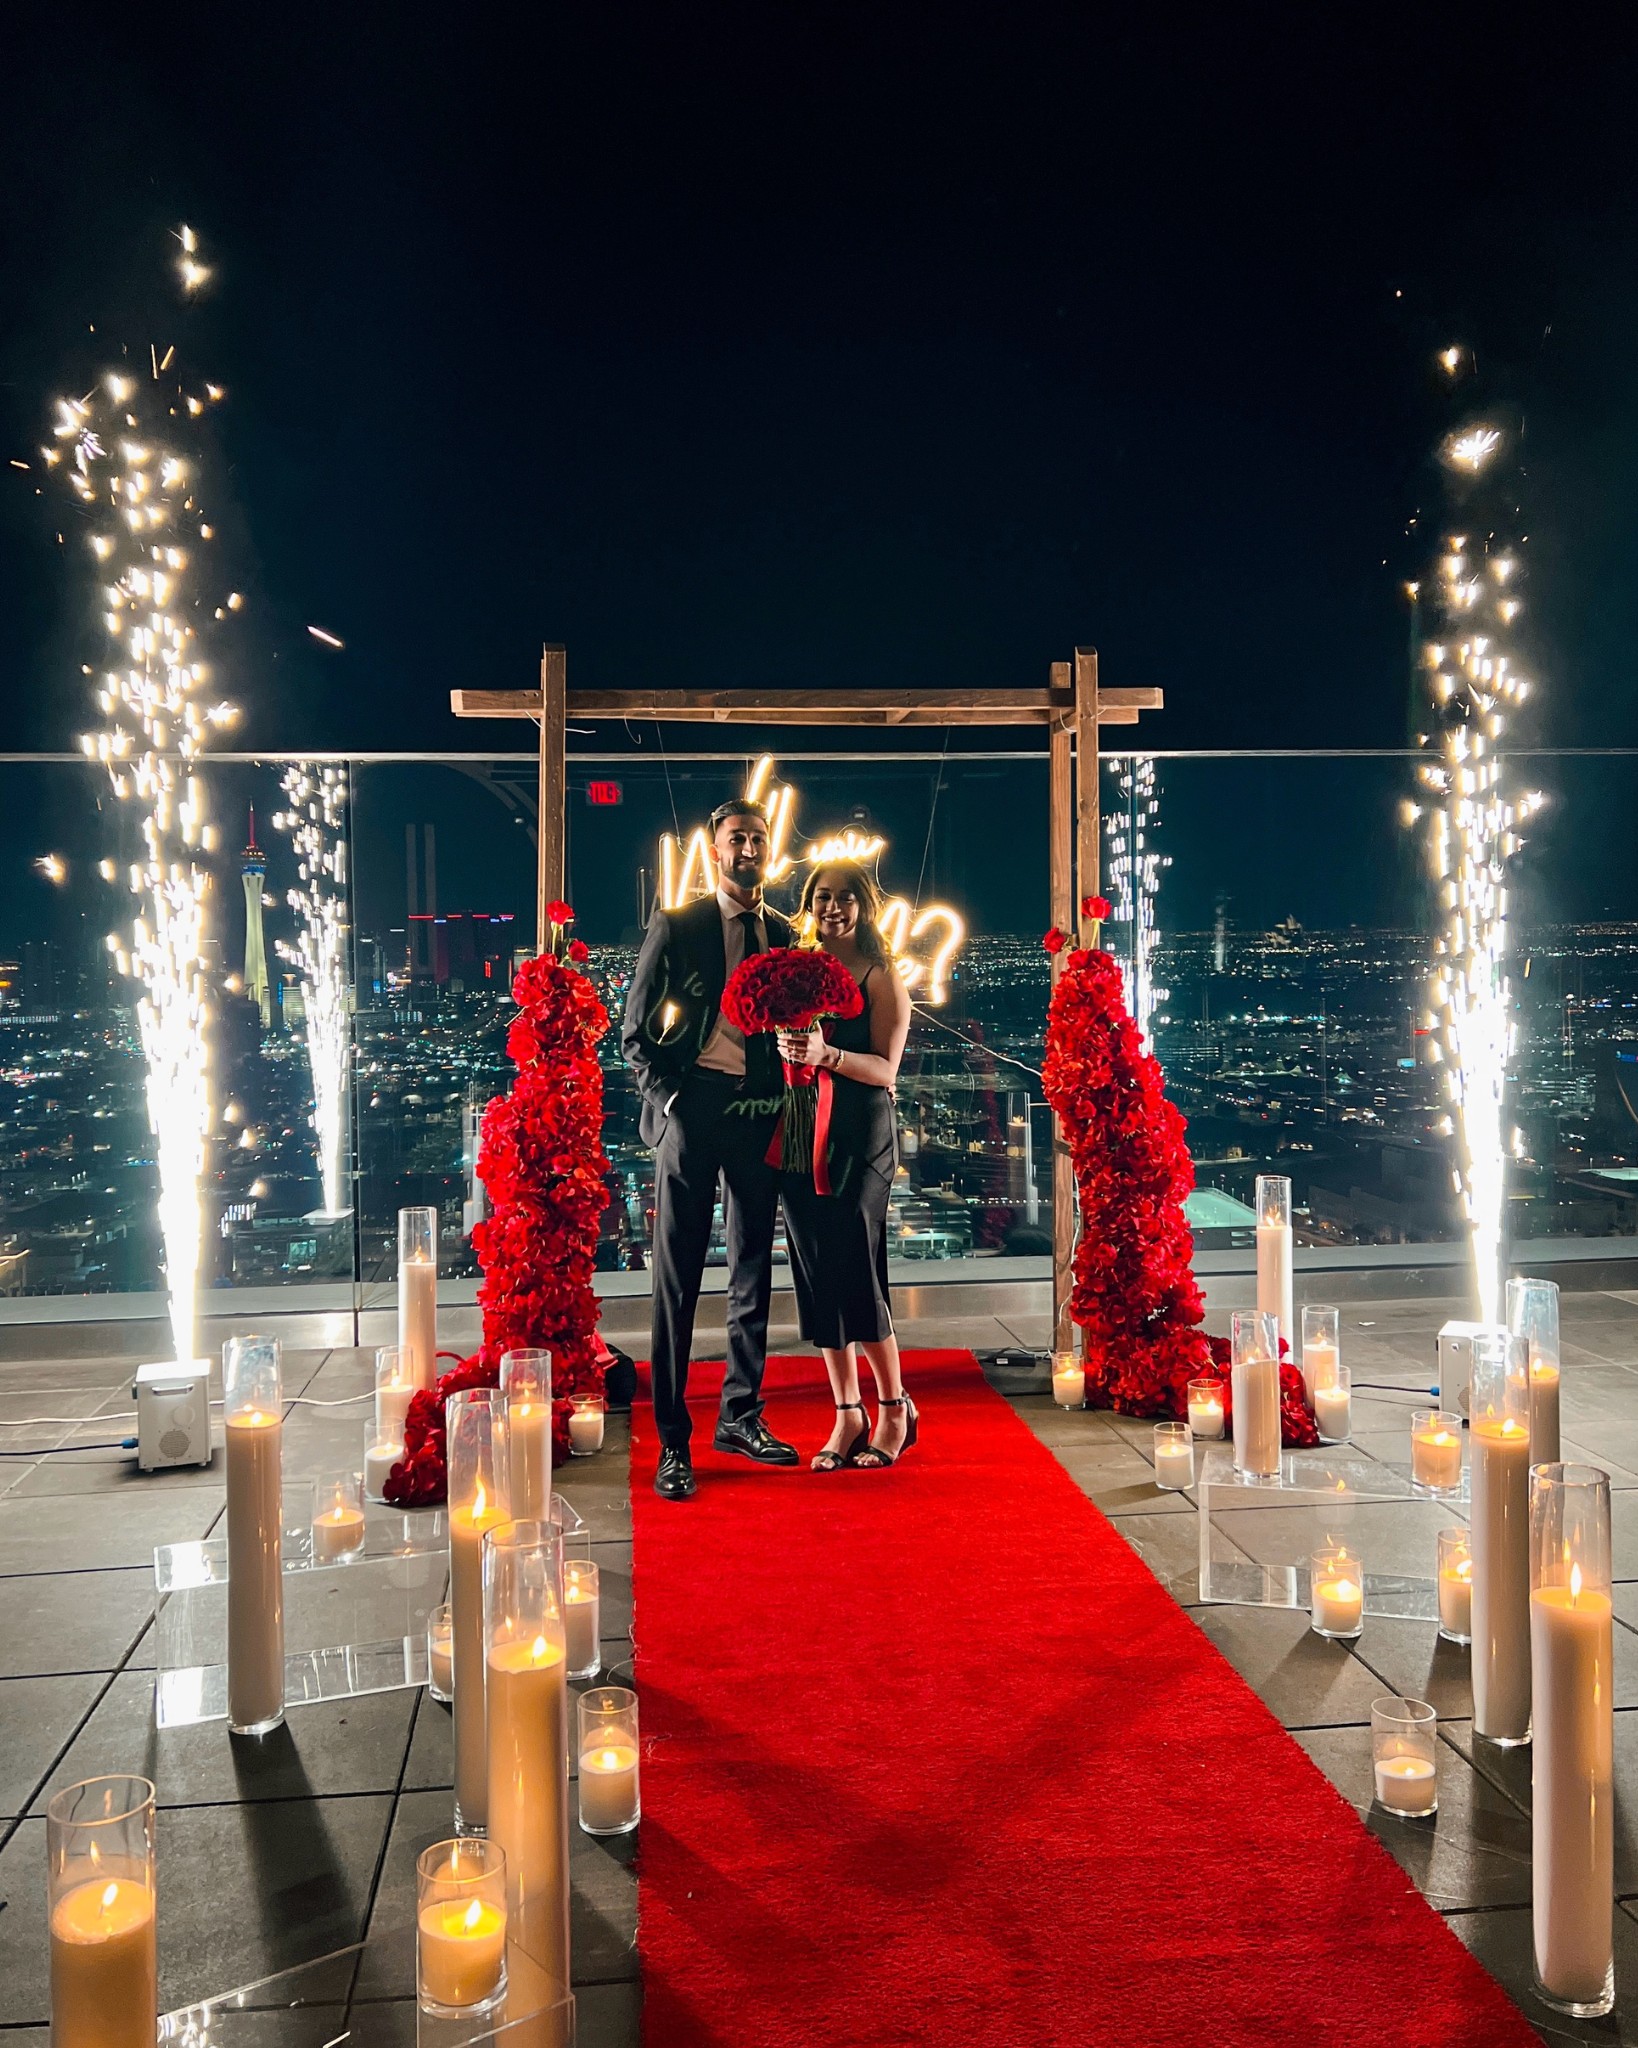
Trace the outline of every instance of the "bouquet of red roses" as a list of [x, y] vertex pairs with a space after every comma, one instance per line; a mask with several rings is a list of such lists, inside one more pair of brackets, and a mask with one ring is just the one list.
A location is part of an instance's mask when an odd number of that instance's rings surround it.
[[[748, 957], [729, 975], [720, 1006], [726, 1021], [746, 1037], [775, 1030], [806, 1032], [825, 1017], [852, 1018], [863, 1010], [863, 993], [851, 973], [829, 953], [817, 947], [775, 949]], [[769, 1163], [792, 1173], [812, 1170], [819, 1193], [830, 1193], [827, 1158], [831, 1085], [830, 1071], [784, 1062], [785, 1092], [779, 1119], [767, 1155]]]

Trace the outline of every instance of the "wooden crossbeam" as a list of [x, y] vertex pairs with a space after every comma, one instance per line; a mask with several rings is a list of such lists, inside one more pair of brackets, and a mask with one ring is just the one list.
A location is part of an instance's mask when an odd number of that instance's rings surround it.
[[[1072, 726], [1076, 718], [1073, 689], [919, 690], [859, 689], [839, 686], [823, 691], [568, 691], [565, 709], [570, 717], [693, 723], [745, 722], [775, 725], [1042, 724]], [[451, 691], [451, 709], [458, 718], [540, 719], [541, 692], [458, 689]], [[1135, 724], [1143, 711], [1161, 709], [1164, 695], [1158, 687], [1100, 690], [1097, 722], [1112, 725]]]

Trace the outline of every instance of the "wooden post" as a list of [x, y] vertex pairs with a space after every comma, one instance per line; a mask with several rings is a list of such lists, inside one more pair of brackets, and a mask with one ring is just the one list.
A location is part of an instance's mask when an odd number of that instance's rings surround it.
[[[1068, 933], [1076, 929], [1073, 889], [1073, 824], [1071, 770], [1071, 736], [1067, 723], [1056, 720], [1049, 725], [1049, 906], [1051, 924]], [[1073, 1344], [1073, 1328], [1068, 1317], [1074, 1237], [1075, 1193], [1071, 1157], [1056, 1115], [1052, 1127], [1053, 1281], [1053, 1349], [1068, 1350]], [[1054, 663], [1050, 672], [1053, 691], [1069, 691], [1070, 663]], [[1061, 971], [1063, 954], [1052, 957], [1052, 980], [1055, 987]]]
[[1074, 662], [1074, 687], [1076, 730], [1076, 819], [1077, 871], [1075, 887], [1076, 928], [1084, 944], [1090, 937], [1088, 921], [1078, 906], [1099, 891], [1100, 857], [1099, 714], [1098, 657], [1094, 648], [1076, 648]]
[[545, 645], [542, 650], [537, 837], [537, 904], [536, 951], [545, 947], [548, 931], [547, 904], [563, 895], [566, 879], [566, 649], [561, 645]]

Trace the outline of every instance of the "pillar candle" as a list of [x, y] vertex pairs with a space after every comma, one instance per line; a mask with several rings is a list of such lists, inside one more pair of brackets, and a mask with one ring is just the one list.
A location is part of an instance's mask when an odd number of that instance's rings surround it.
[[431, 1389], [437, 1379], [437, 1271], [435, 1261], [424, 1257], [411, 1257], [399, 1261], [398, 1344], [408, 1356], [413, 1387]]
[[1413, 1815], [1433, 1812], [1436, 1802], [1436, 1766], [1425, 1757], [1404, 1755], [1377, 1760], [1374, 1767], [1377, 1800], [1385, 1807], [1396, 1812]]
[[1231, 1369], [1234, 1454], [1237, 1468], [1259, 1477], [1279, 1474], [1281, 1433], [1280, 1424], [1278, 1367], [1273, 1359], [1255, 1358], [1235, 1363]]
[[1188, 1418], [1195, 1437], [1210, 1440], [1222, 1439], [1223, 1431], [1223, 1405], [1220, 1395], [1190, 1392], [1188, 1406]]
[[341, 1505], [324, 1511], [314, 1517], [312, 1525], [313, 1554], [316, 1562], [333, 1561], [351, 1557], [363, 1548], [365, 1537], [365, 1517], [359, 1509]]
[[1085, 1371], [1080, 1365], [1055, 1368], [1052, 1374], [1052, 1387], [1054, 1400], [1058, 1406], [1077, 1409], [1083, 1405], [1085, 1392]]
[[1439, 1581], [1439, 1610], [1441, 1630], [1448, 1636], [1468, 1642], [1472, 1635], [1472, 1562], [1470, 1558], [1461, 1558], [1441, 1569]]
[[620, 1741], [584, 1749], [579, 1758], [580, 1825], [592, 1832], [613, 1832], [627, 1828], [638, 1815], [638, 1751]]
[[492, 1644], [488, 1656], [488, 1836], [505, 1851], [509, 1902], [515, 1937], [557, 1983], [569, 1983], [568, 1932], [569, 1900], [567, 1793], [568, 1727], [565, 1649], [543, 1637]]
[[435, 1691], [446, 1699], [452, 1699], [454, 1690], [453, 1676], [452, 1638], [447, 1622], [442, 1629], [429, 1626], [428, 1649], [430, 1682]]
[[1439, 1490], [1456, 1490], [1461, 1484], [1462, 1447], [1460, 1431], [1433, 1425], [1413, 1434], [1411, 1446], [1412, 1479], [1416, 1484]]
[[504, 1405], [505, 1430], [512, 1518], [521, 1521], [543, 1521], [551, 1519], [551, 1407], [546, 1401], [507, 1399]]
[[401, 1461], [404, 1455], [403, 1442], [379, 1441], [368, 1446], [365, 1455], [365, 1486], [367, 1495], [374, 1500], [383, 1500], [385, 1485], [393, 1465]]
[[1256, 1228], [1257, 1282], [1257, 1309], [1278, 1316], [1280, 1337], [1290, 1345], [1294, 1340], [1292, 1231], [1290, 1225], [1259, 1222]]
[[1560, 1369], [1557, 1363], [1532, 1357], [1529, 1374], [1531, 1463], [1537, 1464], [1558, 1463], [1561, 1455], [1560, 1420]]
[[154, 2048], [159, 2020], [155, 1899], [149, 1884], [128, 1878], [96, 1877], [74, 1887], [57, 1900], [50, 1914], [50, 2048]]
[[1336, 1384], [1336, 1373], [1339, 1362], [1338, 1347], [1328, 1342], [1309, 1340], [1304, 1343], [1302, 1353], [1302, 1369], [1310, 1404], [1317, 1406], [1318, 1389]]
[[405, 1432], [405, 1420], [410, 1403], [417, 1389], [416, 1385], [408, 1381], [394, 1381], [378, 1387], [376, 1391], [376, 1435], [381, 1442], [402, 1443]]
[[1570, 1587], [1540, 1587], [1529, 1595], [1534, 1727], [1532, 1762], [1532, 1883], [1536, 1969], [1545, 1990], [1565, 2003], [1594, 2004], [1603, 1996], [1612, 1949], [1613, 1849], [1613, 1624], [1610, 1596], [1581, 1586], [1577, 1567]]
[[228, 1557], [228, 1721], [237, 1732], [259, 1732], [277, 1724], [284, 1712], [281, 1496], [282, 1421], [279, 1414], [253, 1410], [226, 1421], [226, 1518]]
[[422, 1993], [441, 2006], [458, 2010], [491, 2001], [501, 1984], [507, 1935], [507, 1915], [487, 1899], [436, 1898], [420, 1908], [418, 1916], [419, 1969]]
[[1351, 1432], [1351, 1390], [1322, 1382], [1313, 1393], [1313, 1406], [1317, 1428], [1321, 1436], [1334, 1442], [1346, 1442]]
[[484, 1829], [487, 1798], [485, 1751], [485, 1663], [483, 1643], [482, 1538], [485, 1531], [509, 1519], [500, 1503], [488, 1499], [480, 1486], [473, 1504], [449, 1508], [451, 1636], [455, 1746], [455, 1801], [457, 1824], [462, 1832], [478, 1832]]
[[601, 1450], [604, 1439], [604, 1413], [601, 1407], [589, 1406], [584, 1408], [576, 1407], [570, 1413], [568, 1425], [572, 1452], [581, 1455], [593, 1454]]
[[596, 1671], [600, 1661], [600, 1587], [588, 1571], [583, 1577], [572, 1560], [564, 1568], [564, 1612], [568, 1671], [579, 1678]]
[[1492, 1740], [1518, 1744], [1528, 1737], [1531, 1712], [1529, 1557], [1529, 1487], [1530, 1445], [1528, 1429], [1509, 1415], [1500, 1421], [1482, 1420], [1472, 1425], [1472, 1684], [1475, 1732]]

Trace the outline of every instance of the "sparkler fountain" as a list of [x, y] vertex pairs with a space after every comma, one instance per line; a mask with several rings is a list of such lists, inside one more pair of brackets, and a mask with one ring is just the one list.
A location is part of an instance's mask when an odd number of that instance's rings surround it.
[[277, 951], [301, 976], [314, 1103], [313, 1124], [318, 1146], [325, 1212], [334, 1217], [346, 1211], [346, 1114], [348, 1039], [346, 937], [347, 849], [345, 836], [347, 788], [344, 768], [298, 762], [287, 769], [281, 783], [291, 809], [274, 817], [275, 827], [290, 834], [298, 864], [298, 882], [286, 899], [299, 918], [297, 942], [278, 941]]
[[[1478, 419], [1450, 434], [1439, 448], [1450, 516], [1431, 575], [1409, 593], [1429, 604], [1433, 633], [1421, 652], [1433, 712], [1420, 777], [1429, 794], [1427, 844], [1443, 910], [1431, 987], [1432, 1054], [1442, 1064], [1457, 1145], [1456, 1183], [1468, 1222], [1480, 1321], [1495, 1323], [1500, 1312], [1507, 1143], [1504, 1120], [1507, 1073], [1514, 1040], [1507, 977], [1508, 871], [1521, 846], [1520, 826], [1544, 801], [1533, 792], [1511, 800], [1504, 791], [1501, 746], [1510, 713], [1527, 697], [1529, 685], [1515, 670], [1512, 650], [1521, 568], [1516, 539], [1516, 433]], [[1447, 376], [1458, 378], [1471, 358], [1454, 348], [1438, 358]]]
[[[105, 765], [115, 796], [138, 812], [141, 851], [124, 876], [138, 907], [127, 936], [107, 940], [120, 971], [141, 984], [136, 1016], [147, 1067], [146, 1098], [157, 1154], [160, 1225], [176, 1359], [194, 1359], [201, 1242], [200, 1183], [210, 1122], [203, 941], [210, 876], [202, 858], [215, 846], [196, 765], [214, 730], [237, 715], [229, 704], [205, 702], [210, 673], [202, 657], [196, 620], [207, 605], [195, 567], [201, 546], [213, 537], [198, 498], [199, 462], [182, 447], [190, 424], [223, 395], [217, 386], [191, 387], [169, 348], [148, 350], [147, 373], [110, 371], [83, 398], [59, 400], [52, 444], [40, 450], [47, 467], [63, 476], [78, 502], [100, 574], [99, 599], [111, 646], [96, 698], [106, 723], [81, 741], [87, 756]], [[208, 279], [192, 230], [183, 228], [178, 268], [185, 295]], [[218, 621], [241, 604], [236, 593], [214, 610]], [[117, 879], [116, 865], [103, 862], [104, 879]]]
[[1156, 852], [1150, 842], [1160, 814], [1154, 763], [1151, 757], [1128, 757], [1115, 771], [1121, 807], [1111, 810], [1106, 822], [1110, 845], [1109, 879], [1112, 919], [1132, 924], [1131, 961], [1122, 964], [1128, 1007], [1146, 1043], [1154, 1008], [1171, 992], [1154, 984], [1154, 961], [1159, 938], [1155, 909], [1161, 874], [1171, 859]]

